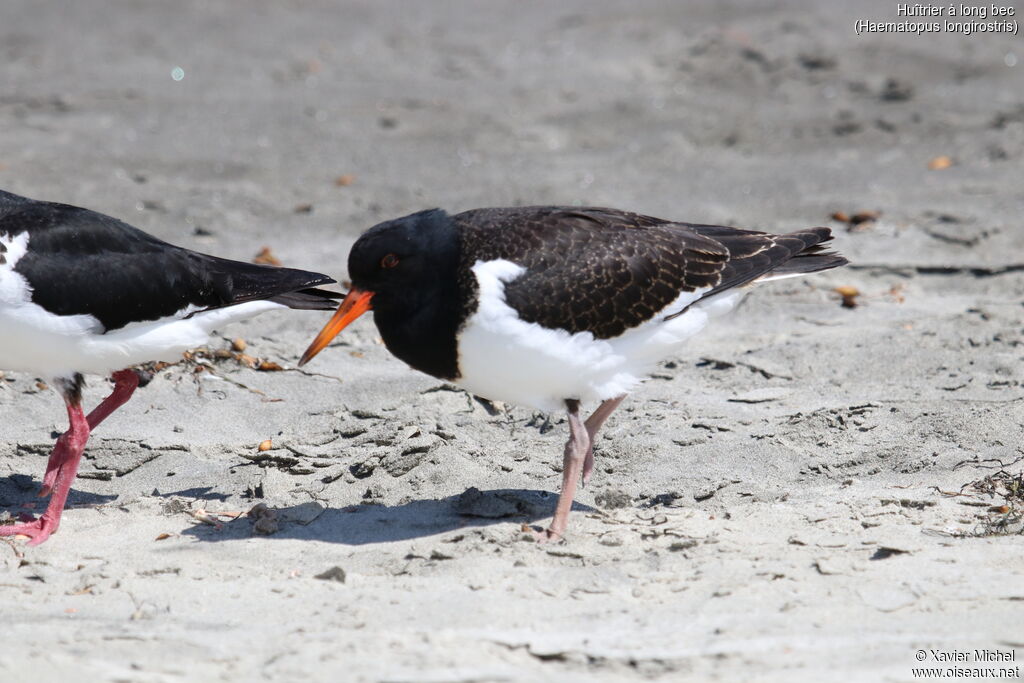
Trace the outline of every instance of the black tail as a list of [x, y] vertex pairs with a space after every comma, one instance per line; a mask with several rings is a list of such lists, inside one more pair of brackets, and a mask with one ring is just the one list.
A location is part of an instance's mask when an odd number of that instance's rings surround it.
[[202, 271], [203, 281], [211, 283], [215, 294], [220, 300], [210, 305], [205, 306], [203, 310], [222, 307], [256, 300], [268, 300], [297, 310], [334, 310], [344, 294], [318, 288], [322, 286], [333, 284], [335, 280], [324, 274], [291, 268], [235, 261], [207, 255], [192, 253], [190, 257], [204, 264]]
[[731, 288], [747, 285], [756, 281], [819, 271], [847, 264], [846, 259], [833, 252], [827, 251], [822, 245], [833, 238], [830, 228], [816, 227], [780, 235], [718, 226], [692, 225], [691, 229], [700, 234], [718, 241], [729, 250], [729, 257], [722, 270], [720, 282], [705, 296], [709, 296]]
[[839, 267], [848, 264], [848, 260], [837, 253], [826, 249], [824, 243], [834, 239], [830, 229], [820, 227], [788, 234], [787, 236], [801, 239], [808, 245], [788, 260], [766, 272], [760, 279], [771, 279], [812, 273]]

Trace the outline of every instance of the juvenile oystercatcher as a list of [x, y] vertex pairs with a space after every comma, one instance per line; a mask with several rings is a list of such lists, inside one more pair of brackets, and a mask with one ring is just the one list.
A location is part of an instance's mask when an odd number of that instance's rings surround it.
[[[702, 329], [710, 318], [732, 309], [750, 284], [820, 271], [843, 265], [848, 261], [821, 246], [832, 238], [829, 228], [817, 227], [781, 235], [719, 226], [687, 224], [605, 208], [529, 207], [470, 210], [453, 216], [435, 208], [374, 226], [355, 241], [347, 262], [353, 286], [336, 313], [304, 353], [300, 365], [310, 360], [352, 321], [370, 309], [387, 349], [412, 367], [484, 397], [547, 411], [567, 408], [570, 436], [565, 448], [562, 487], [552, 524], [537, 537], [544, 541], [564, 536], [578, 478], [586, 484], [593, 470], [593, 442], [602, 425], [629, 392], [657, 362], [678, 350], [679, 344]], [[580, 419], [580, 403], [591, 401], [600, 404], [588, 419]]]
[[[90, 431], [130, 398], [141, 378], [129, 367], [147, 361], [174, 361], [186, 350], [205, 343], [212, 329], [276, 308], [333, 310], [340, 295], [316, 288], [335, 281], [319, 273], [243, 263], [205, 255], [168, 244], [114, 218], [74, 206], [38, 201], [0, 191], [0, 368], [48, 378], [66, 402], [71, 427], [57, 441], [48, 462], [40, 496], [52, 496], [42, 517], [22, 524], [0, 525], [0, 536], [27, 535], [36, 546], [56, 531]], [[86, 417], [81, 406], [83, 374], [112, 374], [114, 391]]]

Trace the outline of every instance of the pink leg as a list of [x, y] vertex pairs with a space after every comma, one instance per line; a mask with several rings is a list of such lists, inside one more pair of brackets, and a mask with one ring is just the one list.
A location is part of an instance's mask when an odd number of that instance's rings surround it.
[[584, 461], [582, 472], [582, 483], [585, 487], [591, 477], [594, 465], [593, 445], [598, 432], [608, 418], [627, 396], [625, 395], [603, 401], [600, 405], [586, 421], [585, 426], [589, 440], [589, 444]]
[[544, 542], [562, 538], [567, 527], [568, 520], [585, 455], [590, 445], [586, 427], [579, 415], [579, 401], [571, 399], [566, 401], [570, 433], [564, 452], [562, 486], [551, 526], [545, 531], [535, 533], [538, 542]]
[[83, 452], [90, 432], [89, 423], [79, 402], [67, 399], [67, 406], [70, 424], [69, 430], [65, 434], [66, 440], [63, 449], [65, 456], [56, 473], [51, 500], [45, 512], [40, 518], [28, 523], [13, 525], [0, 525], [0, 536], [25, 535], [30, 537], [29, 545], [39, 545], [58, 529], [62, 513]]
[[49, 496], [60, 469], [67, 458], [67, 452], [68, 432], [64, 432], [57, 440], [48, 460], [42, 486], [38, 495], [40, 497], [45, 497]]
[[[111, 394], [105, 399], [88, 415], [87, 419], [90, 431], [94, 430], [98, 425], [117, 409], [126, 403], [139, 385], [139, 378], [136, 372], [132, 370], [123, 370], [112, 374], [115, 385]], [[48, 461], [39, 497], [45, 497], [50, 495], [61, 468], [67, 460], [69, 455], [67, 448], [68, 433], [64, 433], [58, 439]]]

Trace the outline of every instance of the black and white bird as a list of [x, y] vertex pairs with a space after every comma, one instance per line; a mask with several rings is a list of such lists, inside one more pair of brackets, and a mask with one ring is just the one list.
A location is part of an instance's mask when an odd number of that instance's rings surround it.
[[[358, 316], [371, 309], [382, 339], [391, 352], [410, 366], [483, 397], [546, 411], [567, 408], [570, 436], [565, 448], [562, 487], [552, 524], [537, 537], [546, 541], [564, 536], [578, 478], [586, 483], [593, 470], [593, 442], [601, 426], [624, 398], [660, 360], [676, 352], [685, 340], [702, 330], [710, 319], [734, 308], [750, 284], [807, 274], [844, 265], [847, 260], [821, 246], [832, 238], [829, 228], [817, 227], [781, 235], [719, 226], [687, 224], [607, 208], [527, 207], [481, 209], [450, 215], [437, 208], [383, 223], [365, 232], [353, 246], [347, 261], [352, 287], [339, 309], [306, 351], [299, 364], [307, 362]], [[586, 421], [579, 416], [583, 401], [599, 405]]]
[[[0, 526], [0, 536], [27, 535], [34, 546], [56, 531], [90, 431], [130, 398], [140, 381], [132, 366], [147, 361], [178, 361], [182, 352], [205, 343], [212, 330], [269, 310], [281, 308], [333, 310], [340, 295], [317, 288], [335, 281], [319, 273], [238, 262], [201, 254], [168, 244], [114, 218], [82, 208], [34, 200], [0, 191], [0, 369], [24, 372], [48, 379], [65, 400], [71, 427], [57, 441], [47, 464], [41, 496], [50, 496], [48, 508], [38, 519], [19, 524]], [[110, 395], [86, 417], [81, 406], [83, 374], [111, 375], [115, 386]]]

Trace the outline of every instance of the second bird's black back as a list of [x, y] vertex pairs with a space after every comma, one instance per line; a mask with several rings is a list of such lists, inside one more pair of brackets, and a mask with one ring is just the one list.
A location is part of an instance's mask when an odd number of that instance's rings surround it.
[[330, 310], [338, 295], [313, 288], [335, 282], [325, 274], [240, 262], [197, 253], [165, 242], [110, 216], [70, 205], [37, 201], [0, 191], [0, 234], [28, 234], [28, 251], [16, 264], [15, 270], [28, 280], [33, 302], [58, 315], [88, 314], [97, 318], [107, 332], [134, 322], [155, 320], [173, 315], [189, 306], [205, 309], [264, 299], [277, 300], [292, 307]]

